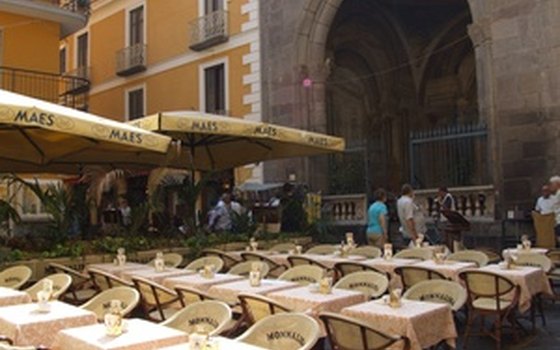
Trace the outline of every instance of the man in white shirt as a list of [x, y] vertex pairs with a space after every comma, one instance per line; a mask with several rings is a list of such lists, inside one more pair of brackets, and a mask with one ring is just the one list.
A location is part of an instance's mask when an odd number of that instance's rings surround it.
[[537, 200], [535, 207], [535, 211], [539, 212], [540, 214], [545, 215], [550, 214], [554, 212], [553, 206], [557, 199], [551, 193], [550, 187], [547, 185], [542, 186], [542, 194]]
[[555, 233], [557, 241], [557, 246], [560, 246], [560, 176], [553, 176], [550, 180], [550, 188], [552, 195], [550, 196], [554, 198], [554, 202], [552, 206], [552, 209], [555, 215], [556, 226], [555, 227]]
[[411, 185], [406, 184], [402, 186], [401, 195], [397, 202], [397, 210], [400, 223], [401, 224], [400, 231], [403, 237], [405, 245], [409, 245], [411, 240], [416, 240], [419, 234], [425, 234], [427, 230], [426, 228], [424, 215], [419, 207], [414, 202], [414, 192]]

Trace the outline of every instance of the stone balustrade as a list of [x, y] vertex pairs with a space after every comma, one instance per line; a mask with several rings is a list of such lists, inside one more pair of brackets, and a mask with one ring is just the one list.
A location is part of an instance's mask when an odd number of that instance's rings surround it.
[[322, 197], [322, 215], [334, 224], [344, 226], [365, 225], [367, 221], [367, 198], [366, 194], [351, 194], [347, 195], [330, 195]]

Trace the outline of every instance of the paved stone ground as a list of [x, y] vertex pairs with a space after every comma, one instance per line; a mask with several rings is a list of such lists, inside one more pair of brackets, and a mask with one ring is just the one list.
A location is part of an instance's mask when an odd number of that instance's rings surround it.
[[[560, 350], [560, 302], [556, 302], [556, 304], [548, 303], [545, 304], [545, 311], [547, 323], [546, 327], [542, 326], [538, 319], [536, 332], [531, 333], [530, 322], [522, 322], [530, 332], [528, 335], [521, 335], [519, 344], [513, 344], [512, 337], [505, 335], [502, 350]], [[475, 350], [490, 350], [495, 349], [494, 342], [490, 339], [472, 337], [469, 343], [468, 349]], [[462, 339], [459, 339], [457, 350], [463, 350]], [[463, 334], [462, 329], [459, 334]]]

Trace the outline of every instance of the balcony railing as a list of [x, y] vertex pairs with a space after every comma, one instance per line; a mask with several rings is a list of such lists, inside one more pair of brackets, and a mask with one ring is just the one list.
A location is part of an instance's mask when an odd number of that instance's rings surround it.
[[[0, 89], [6, 90], [66, 106], [69, 107], [83, 110], [87, 110], [88, 102], [88, 93], [90, 82], [86, 79], [78, 77], [65, 75], [60, 75], [49, 73], [5, 67], [0, 67]], [[75, 88], [78, 86], [85, 87], [78, 92]]]
[[[449, 188], [449, 191], [453, 196], [455, 200], [456, 210], [464, 216], [470, 221], [475, 222], [491, 222], [495, 220], [495, 188], [491, 185], [485, 186], [474, 186]], [[439, 215], [439, 205], [436, 200], [437, 194], [437, 189], [428, 189], [426, 190], [419, 190], [415, 191], [415, 201], [423, 210], [425, 214], [434, 219]]]
[[147, 46], [144, 44], [136, 44], [125, 48], [117, 52], [116, 74], [119, 76], [127, 76], [141, 72], [146, 70], [147, 62], [147, 58], [146, 54], [147, 50]]
[[365, 225], [367, 221], [367, 196], [364, 194], [351, 194], [347, 195], [338, 195], [322, 196], [322, 216], [327, 219], [335, 225], [348, 226]]
[[80, 78], [78, 79], [73, 79], [69, 85], [69, 89], [68, 92], [76, 94], [84, 92], [89, 90], [90, 86], [90, 67], [85, 66], [79, 67], [64, 74], [65, 76], [69, 77]]
[[91, 0], [26, 0], [28, 1], [37, 2], [41, 2], [53, 5], [72, 12], [86, 15], [90, 15], [90, 8]]
[[228, 40], [228, 12], [223, 10], [219, 11], [216, 11], [202, 17], [198, 18], [190, 23], [190, 35], [191, 39], [189, 47], [195, 51], [200, 51], [212, 46], [220, 44]]

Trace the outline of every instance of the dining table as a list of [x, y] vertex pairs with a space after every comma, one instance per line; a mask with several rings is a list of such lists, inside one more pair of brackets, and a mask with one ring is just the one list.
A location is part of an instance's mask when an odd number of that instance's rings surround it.
[[414, 259], [390, 258], [391, 259], [379, 258], [375, 258], [373, 259], [367, 259], [359, 262], [365, 265], [370, 266], [380, 271], [384, 272], [388, 274], [390, 278], [390, 287], [394, 289], [395, 288], [402, 288], [402, 282], [400, 277], [395, 273], [395, 269], [399, 267], [410, 266], [416, 264], [422, 260]]
[[13, 289], [4, 287], [0, 287], [0, 307], [14, 305], [30, 303], [32, 301], [30, 295], [26, 292]]
[[159, 284], [162, 284], [165, 279], [173, 277], [186, 276], [195, 274], [196, 272], [189, 270], [175, 268], [165, 267], [162, 271], [158, 271], [153, 267], [149, 266], [151, 267], [144, 269], [136, 269], [128, 270], [121, 272], [121, 277], [129, 282], [133, 278], [138, 277], [146, 279]]
[[59, 332], [54, 343], [53, 350], [155, 350], [188, 342], [188, 336], [185, 332], [140, 319], [130, 319], [124, 321], [123, 333], [117, 336], [107, 334], [105, 324], [97, 324], [88, 326], [69, 329]]
[[0, 308], [0, 333], [13, 341], [14, 345], [19, 346], [44, 346], [51, 349], [56, 334], [60, 331], [65, 329], [96, 324], [97, 320], [95, 313], [58, 301], [49, 302], [50, 311], [40, 311], [37, 303], [30, 303], [18, 305], [5, 306]]
[[249, 278], [237, 281], [213, 285], [209, 288], [207, 293], [212, 297], [230, 303], [238, 303], [238, 295], [242, 293], [247, 293], [261, 295], [265, 296], [271, 293], [288, 289], [299, 288], [299, 284], [295, 282], [270, 279], [262, 279], [258, 286], [251, 285]]
[[124, 273], [128, 271], [137, 270], [148, 269], [153, 268], [148, 265], [144, 264], [137, 263], [131, 262], [127, 262], [123, 265], [119, 265], [114, 263], [98, 263], [90, 264], [86, 266], [86, 273], [90, 269], [96, 269], [116, 276], [122, 278]]
[[[213, 345], [212, 349], [221, 350], [267, 350], [264, 348], [260, 347], [232, 339], [227, 338], [217, 336], [219, 337], [212, 337], [208, 342]], [[184, 343], [173, 346], [158, 349], [160, 350], [190, 350], [189, 343]]]
[[449, 260], [444, 260], [440, 262], [437, 262], [433, 260], [425, 260], [416, 263], [410, 266], [426, 268], [438, 272], [448, 279], [457, 282], [461, 282], [459, 275], [461, 272], [471, 268], [476, 268], [477, 264], [473, 262], [464, 262]]
[[[399, 308], [391, 306], [383, 300], [380, 299], [347, 307], [341, 310], [341, 314], [361, 321], [386, 334], [402, 336], [408, 338], [410, 342], [410, 350], [420, 350], [429, 348], [445, 341], [451, 348], [455, 348], [457, 333], [452, 311], [449, 305], [445, 304], [401, 299]], [[403, 342], [397, 342], [389, 349], [404, 349]]]
[[242, 276], [224, 273], [216, 273], [211, 277], [207, 277], [203, 276], [199, 273], [192, 274], [183, 276], [179, 276], [167, 278], [163, 280], [163, 285], [168, 288], [173, 289], [178, 286], [184, 286], [198, 290], [202, 292], [206, 292], [209, 288], [215, 285], [220, 284], [232, 282], [242, 280], [246, 278]]

